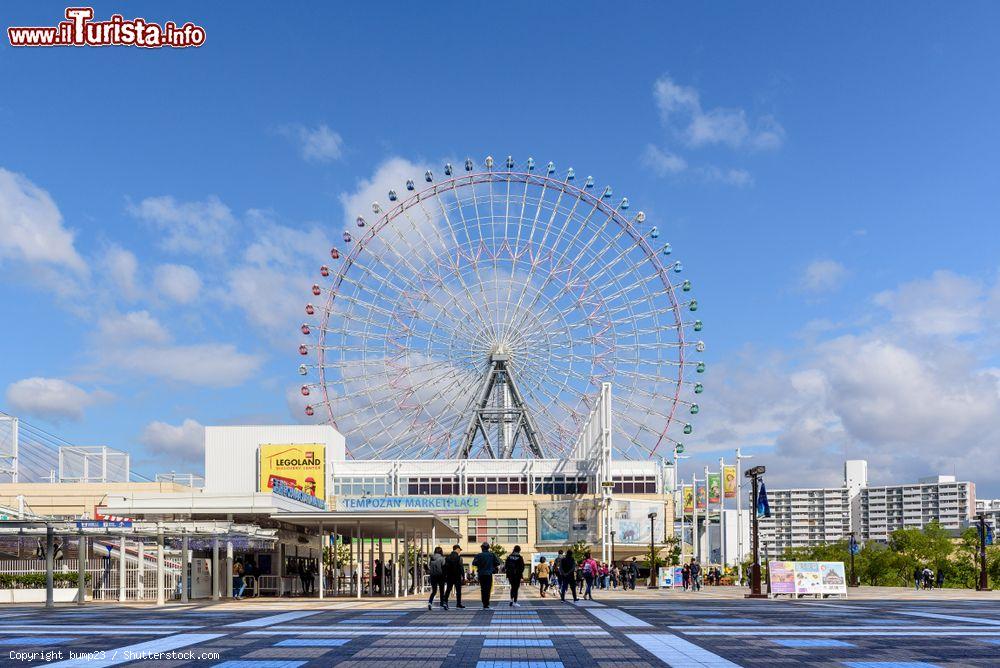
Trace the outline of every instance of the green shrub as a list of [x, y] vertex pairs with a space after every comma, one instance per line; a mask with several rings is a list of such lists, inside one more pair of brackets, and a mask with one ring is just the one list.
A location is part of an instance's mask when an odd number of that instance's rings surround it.
[[[0, 589], [44, 589], [46, 585], [46, 573], [30, 573], [18, 574], [0, 573]], [[53, 574], [54, 588], [75, 588], [78, 583], [78, 573], [68, 573], [58, 572]], [[85, 576], [85, 580], [88, 584], [91, 579], [89, 572]]]

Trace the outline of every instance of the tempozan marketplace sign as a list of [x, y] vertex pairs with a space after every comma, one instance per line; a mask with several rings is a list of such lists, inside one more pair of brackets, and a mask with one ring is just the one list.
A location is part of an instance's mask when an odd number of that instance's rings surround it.
[[486, 496], [480, 495], [450, 496], [420, 496], [358, 497], [345, 496], [337, 498], [337, 511], [429, 511], [453, 514], [484, 515], [487, 509]]

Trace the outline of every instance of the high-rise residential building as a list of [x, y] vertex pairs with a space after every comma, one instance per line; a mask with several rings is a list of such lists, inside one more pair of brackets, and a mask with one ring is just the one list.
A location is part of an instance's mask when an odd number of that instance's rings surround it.
[[1000, 526], [1000, 499], [975, 499], [975, 515], [982, 513], [986, 515], [986, 521], [995, 527]]
[[[958, 482], [954, 476], [939, 475], [920, 479], [916, 484], [872, 486], [868, 484], [868, 466], [866, 460], [847, 460], [844, 467], [844, 482], [841, 487], [768, 490], [772, 517], [761, 520], [761, 546], [765, 557], [772, 558], [779, 556], [789, 548], [808, 547], [845, 540], [853, 533], [858, 541], [887, 541], [894, 530], [904, 528], [922, 528], [934, 520], [946, 529], [959, 531], [973, 516], [976, 505], [974, 483]], [[995, 519], [1000, 520], [1000, 499], [989, 509], [995, 512]]]
[[858, 528], [860, 540], [887, 541], [891, 533], [898, 529], [921, 529], [931, 522], [936, 521], [945, 529], [960, 530], [974, 514], [975, 498], [975, 488], [973, 483], [956, 481], [955, 477], [943, 475], [920, 479], [916, 484], [867, 487], [861, 491], [860, 502], [861, 523]]
[[762, 518], [760, 525], [764, 553], [770, 557], [780, 556], [787, 549], [834, 542], [846, 539], [850, 532], [851, 520], [850, 498], [846, 487], [836, 488], [817, 488], [778, 490], [769, 491], [771, 518]]

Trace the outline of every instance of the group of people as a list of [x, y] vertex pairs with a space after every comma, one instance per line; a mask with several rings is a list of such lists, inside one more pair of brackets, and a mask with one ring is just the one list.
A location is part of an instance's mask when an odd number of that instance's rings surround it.
[[944, 570], [938, 567], [936, 574], [928, 567], [921, 568], [918, 564], [913, 572], [914, 585], [916, 590], [925, 589], [943, 588], [945, 576]]
[[585, 599], [593, 600], [592, 593], [595, 587], [603, 590], [621, 587], [625, 590], [634, 589], [639, 572], [638, 565], [635, 558], [621, 565], [604, 563], [594, 560], [589, 550], [578, 560], [572, 549], [564, 551], [560, 550], [553, 564], [549, 564], [543, 555], [532, 573], [532, 581], [537, 583], [541, 597], [545, 598], [550, 587], [558, 588], [561, 600], [565, 600], [566, 590], [570, 590], [574, 601], [578, 600], [581, 590]]
[[698, 591], [702, 588], [703, 584], [712, 585], [720, 585], [723, 575], [722, 569], [715, 567], [711, 567], [706, 573], [700, 564], [696, 559], [692, 558], [690, 562], [683, 565], [681, 570], [682, 578], [682, 586], [685, 591]]
[[[561, 600], [565, 601], [568, 590], [574, 602], [583, 599], [593, 600], [592, 589], [617, 589], [620, 585], [623, 590], [634, 589], [640, 572], [636, 559], [618, 565], [602, 563], [594, 559], [588, 550], [579, 558], [569, 549], [560, 552], [551, 564], [544, 556], [530, 573], [530, 582], [538, 585], [541, 598], [546, 598], [551, 587], [557, 589]], [[514, 546], [508, 557], [502, 562], [491, 549], [489, 543], [483, 542], [481, 550], [472, 561], [474, 579], [479, 585], [483, 609], [490, 609], [494, 586], [494, 578], [503, 575], [507, 580], [510, 592], [508, 606], [520, 607], [519, 599], [521, 587], [529, 570], [518, 544]], [[431, 590], [427, 605], [432, 609], [436, 597], [442, 609], [448, 610], [451, 593], [455, 592], [457, 608], [465, 608], [461, 603], [461, 587], [466, 578], [461, 555], [461, 548], [457, 543], [446, 557], [441, 547], [436, 547], [430, 558], [428, 566]]]

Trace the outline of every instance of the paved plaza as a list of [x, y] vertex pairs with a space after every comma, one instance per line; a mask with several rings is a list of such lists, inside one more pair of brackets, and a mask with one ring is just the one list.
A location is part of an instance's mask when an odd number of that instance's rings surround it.
[[744, 600], [730, 587], [694, 595], [654, 592], [612, 592], [594, 602], [567, 603], [530, 595], [518, 609], [502, 604], [485, 611], [468, 588], [466, 610], [430, 611], [416, 599], [368, 601], [251, 601], [169, 607], [69, 606], [47, 611], [36, 607], [5, 607], [0, 613], [0, 665], [110, 666], [137, 663], [159, 666], [204, 665], [231, 668], [289, 668], [336, 665], [355, 668], [466, 666], [481, 668], [556, 668], [586, 666], [609, 668], [787, 665], [910, 668], [937, 666], [995, 666], [1000, 664], [1000, 599], [988, 593], [983, 600], [968, 592], [914, 592], [911, 600], [899, 589], [892, 598], [868, 598], [876, 592], [847, 600]]

